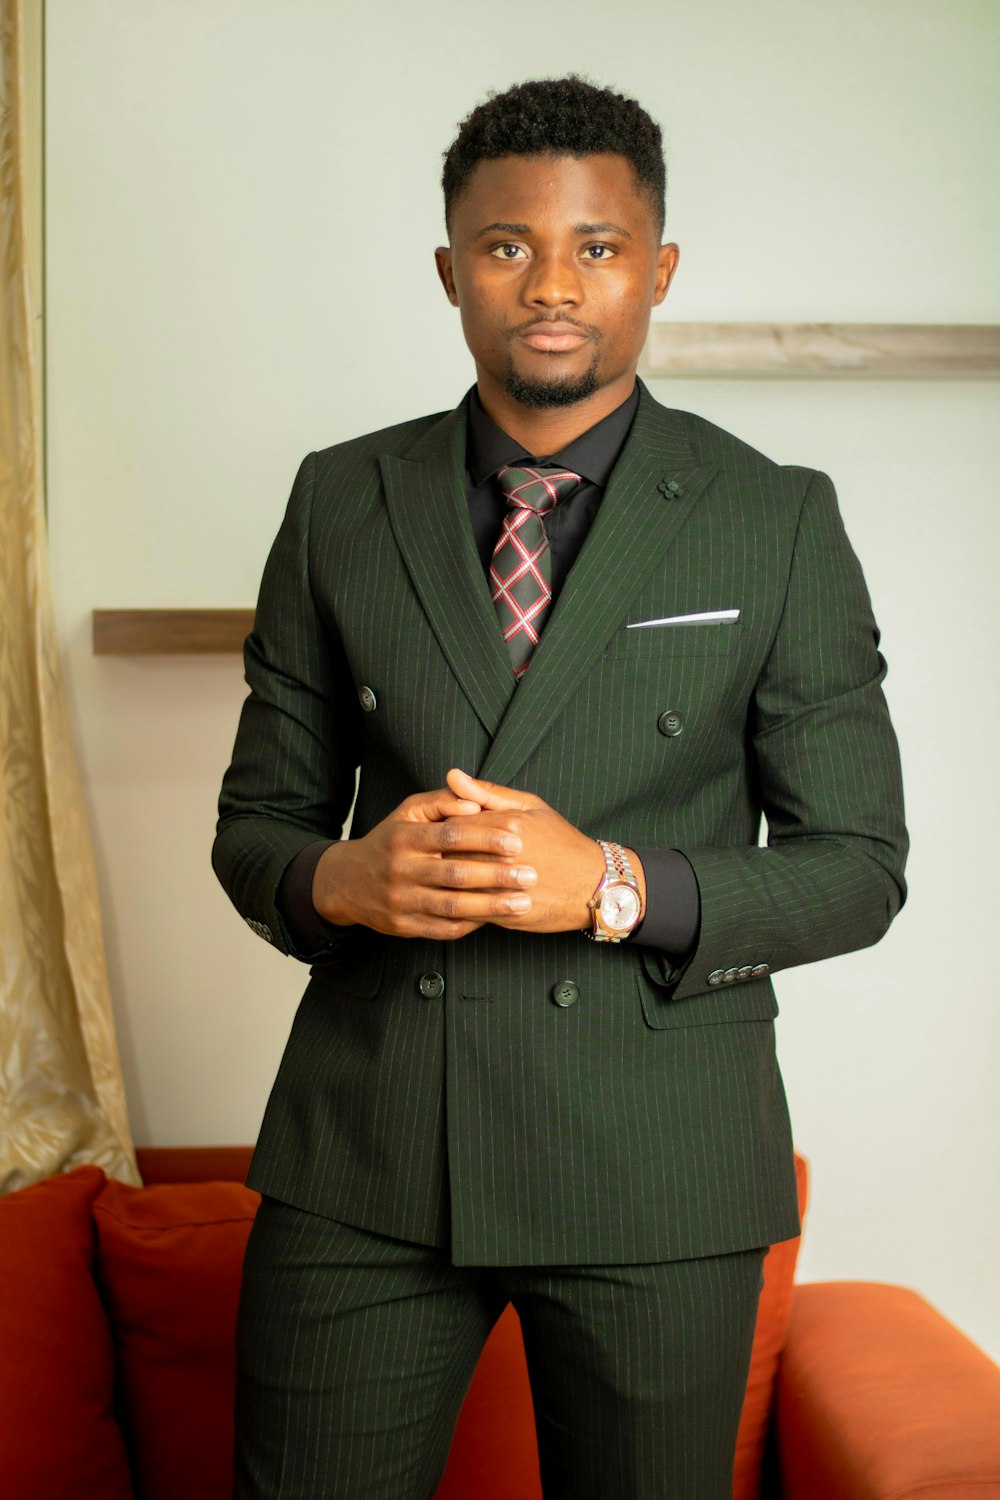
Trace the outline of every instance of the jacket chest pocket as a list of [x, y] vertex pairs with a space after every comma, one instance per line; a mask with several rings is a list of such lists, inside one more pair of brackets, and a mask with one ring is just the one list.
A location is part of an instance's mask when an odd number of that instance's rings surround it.
[[702, 657], [730, 654], [736, 649], [740, 634], [739, 621], [703, 623], [656, 625], [620, 629], [612, 638], [604, 652], [604, 660], [626, 659], [653, 662], [689, 656]]

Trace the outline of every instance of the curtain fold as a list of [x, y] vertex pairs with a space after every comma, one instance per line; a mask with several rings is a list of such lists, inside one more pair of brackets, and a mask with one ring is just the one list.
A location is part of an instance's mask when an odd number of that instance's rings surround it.
[[0, 1193], [87, 1161], [126, 1181], [138, 1182], [108, 987], [94, 861], [60, 676], [59, 653], [48, 577], [33, 339], [24, 216], [24, 152], [21, 0], [0, 0]]

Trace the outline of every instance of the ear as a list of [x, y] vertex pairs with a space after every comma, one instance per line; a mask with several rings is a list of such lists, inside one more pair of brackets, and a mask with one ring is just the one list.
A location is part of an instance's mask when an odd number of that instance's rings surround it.
[[438, 275], [449, 301], [454, 306], [458, 307], [458, 297], [453, 272], [453, 259], [451, 246], [445, 246], [435, 249], [435, 258]]
[[679, 246], [675, 243], [668, 243], [660, 246], [657, 257], [657, 269], [653, 299], [653, 306], [661, 305], [666, 296], [679, 262]]

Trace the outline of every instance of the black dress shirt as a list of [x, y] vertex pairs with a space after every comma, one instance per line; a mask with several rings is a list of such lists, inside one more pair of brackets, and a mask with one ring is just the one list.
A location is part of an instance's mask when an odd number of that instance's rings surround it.
[[508, 506], [495, 476], [503, 466], [520, 462], [557, 465], [581, 475], [581, 485], [546, 514], [544, 522], [550, 552], [552, 597], [554, 604], [594, 520], [608, 480], [630, 429], [638, 403], [638, 389], [618, 408], [555, 455], [533, 456], [492, 421], [481, 404], [475, 387], [467, 395], [466, 491], [474, 539], [486, 575]]
[[[504, 465], [553, 463], [581, 475], [581, 486], [546, 515], [545, 526], [550, 550], [552, 595], [554, 603], [584, 543], [631, 426], [638, 403], [638, 388], [615, 410], [561, 450], [551, 455], [532, 455], [494, 423], [483, 408], [474, 386], [465, 398], [467, 420], [466, 491], [472, 530], [484, 571], [486, 575], [506, 511], [506, 502], [495, 476]], [[700, 918], [700, 897], [694, 869], [679, 850], [636, 848], [646, 878], [646, 912], [631, 940], [664, 952], [675, 964], [684, 960], [696, 941]], [[284, 872], [277, 901], [288, 932], [305, 957], [320, 953], [338, 929], [321, 918], [312, 905], [312, 878], [319, 859], [331, 841], [323, 838], [303, 848]], [[615, 831], [608, 829], [606, 836], [614, 840]]]

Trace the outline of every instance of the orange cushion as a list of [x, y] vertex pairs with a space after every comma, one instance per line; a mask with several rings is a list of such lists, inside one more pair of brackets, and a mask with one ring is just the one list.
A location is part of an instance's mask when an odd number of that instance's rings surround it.
[[109, 1180], [93, 1207], [99, 1238], [98, 1274], [117, 1341], [121, 1371], [123, 1410], [138, 1491], [148, 1500], [229, 1500], [232, 1483], [232, 1464], [235, 1325], [243, 1252], [260, 1197], [249, 1189], [231, 1181], [132, 1188]]
[[[474, 1494], [477, 1500], [542, 1500], [531, 1397], [519, 1321], [513, 1308], [508, 1306], [487, 1341], [460, 1415], [444, 1475], [434, 1500], [463, 1500]], [[764, 1263], [764, 1285], [759, 1305], [746, 1394], [738, 1434], [734, 1473], [733, 1500], [756, 1500], [760, 1493], [762, 1464], [780, 1353], [784, 1344], [791, 1313], [794, 1271], [800, 1242], [799, 1237], [771, 1247]], [[804, 1217], [808, 1186], [806, 1161], [796, 1156], [800, 1216]]]
[[131, 1500], [133, 1492], [123, 1440], [113, 1412], [114, 1358], [110, 1330], [93, 1277], [95, 1237], [90, 1207], [105, 1180], [102, 1170], [86, 1165], [0, 1198], [0, 1486], [5, 1494], [41, 1500], [67, 1500], [71, 1496], [101, 1496], [103, 1500]]

